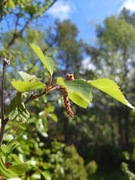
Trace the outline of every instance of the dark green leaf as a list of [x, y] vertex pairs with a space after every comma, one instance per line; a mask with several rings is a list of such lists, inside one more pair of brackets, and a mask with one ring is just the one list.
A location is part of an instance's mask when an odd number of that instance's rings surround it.
[[24, 103], [22, 102], [21, 97], [20, 95], [16, 95], [11, 102], [11, 103], [8, 108], [7, 111], [7, 115], [9, 119], [10, 120], [14, 120], [26, 122], [27, 121], [29, 117], [29, 113], [25, 107]]

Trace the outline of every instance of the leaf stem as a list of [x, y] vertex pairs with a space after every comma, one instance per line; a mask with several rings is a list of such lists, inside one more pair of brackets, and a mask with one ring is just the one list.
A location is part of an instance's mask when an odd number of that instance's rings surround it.
[[47, 85], [47, 87], [51, 87], [50, 86], [52, 82], [52, 75], [50, 75], [50, 77], [49, 81]]

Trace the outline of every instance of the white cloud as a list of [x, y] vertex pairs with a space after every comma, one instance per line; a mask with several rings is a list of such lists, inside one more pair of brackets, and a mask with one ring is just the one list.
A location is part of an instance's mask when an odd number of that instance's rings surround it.
[[55, 18], [57, 18], [62, 21], [66, 19], [69, 19], [71, 13], [74, 12], [75, 8], [75, 7], [74, 5], [70, 3], [70, 1], [59, 0], [59, 1], [54, 4], [54, 6], [51, 6], [53, 7], [49, 9], [48, 14], [54, 17]]
[[82, 68], [86, 70], [93, 70], [93, 72], [96, 68], [90, 61], [91, 58], [89, 56], [85, 58], [82, 62]]
[[124, 7], [130, 10], [131, 11], [135, 11], [135, 0], [126, 0], [119, 9], [118, 12], [120, 12]]

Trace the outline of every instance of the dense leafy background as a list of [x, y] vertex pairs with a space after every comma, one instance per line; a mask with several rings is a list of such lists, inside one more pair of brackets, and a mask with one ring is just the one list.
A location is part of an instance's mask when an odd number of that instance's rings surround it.
[[[24, 179], [48, 179], [64, 179], [84, 180], [93, 179], [118, 179], [127, 180], [132, 173], [127, 172], [127, 166], [121, 166], [122, 162], [126, 162], [129, 166], [129, 169], [134, 173], [135, 165], [135, 151], [134, 147], [135, 139], [135, 112], [131, 109], [123, 105], [95, 89], [93, 91], [94, 98], [92, 103], [85, 109], [72, 104], [75, 115], [74, 119], [70, 119], [67, 115], [63, 106], [63, 101], [60, 92], [53, 93], [30, 102], [27, 105], [29, 113], [25, 112], [24, 116], [20, 118], [24, 121], [17, 121], [14, 115], [7, 125], [4, 140], [5, 143], [10, 142], [13, 138], [18, 144], [13, 154], [10, 154], [9, 160], [15, 163], [27, 162], [29, 166], [24, 176]], [[18, 100], [14, 99], [15, 91], [10, 82], [19, 76], [17, 71], [24, 71], [32, 75], [35, 75], [44, 82], [48, 82], [52, 69], [45, 71], [43, 66], [38, 59], [29, 44], [30, 42], [39, 45], [45, 55], [55, 59], [54, 70], [58, 67], [53, 76], [55, 82], [58, 76], [65, 78], [66, 73], [74, 73], [76, 79], [94, 80], [98, 78], [109, 78], [116, 81], [122, 90], [127, 99], [135, 106], [135, 92], [134, 80], [135, 68], [135, 23], [134, 21], [135, 15], [124, 9], [118, 17], [112, 16], [105, 19], [103, 26], [97, 24], [97, 40], [95, 46], [88, 44], [77, 38], [78, 34], [77, 27], [68, 20], [61, 22], [58, 21], [54, 22], [54, 27], [50, 27], [46, 28], [39, 23], [46, 17], [45, 10], [54, 4], [50, 0], [42, 1], [29, 0], [28, 2], [18, 0], [14, 2], [10, 0], [9, 3], [4, 4], [1, 8], [0, 20], [1, 24], [7, 22], [7, 31], [4, 31], [1, 25], [1, 32], [0, 36], [1, 44], [1, 56], [7, 56], [10, 52], [12, 56], [11, 68], [7, 68], [5, 86], [5, 104]], [[91, 56], [90, 62], [94, 68], [92, 69], [87, 69], [82, 66], [82, 59], [87, 55]], [[12, 111], [16, 107], [8, 110], [10, 115], [16, 114]], [[10, 24], [7, 19], [12, 17], [14, 23]], [[29, 116], [30, 112], [30, 118], [26, 121], [25, 117]], [[25, 107], [21, 103], [20, 108]], [[27, 97], [26, 93], [23, 98]]]

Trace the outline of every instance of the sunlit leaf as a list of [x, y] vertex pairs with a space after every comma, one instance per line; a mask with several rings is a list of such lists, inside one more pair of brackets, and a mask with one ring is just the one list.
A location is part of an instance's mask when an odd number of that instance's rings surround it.
[[18, 174], [17, 174], [8, 168], [6, 168], [5, 164], [3, 162], [1, 156], [0, 158], [0, 175], [4, 176], [6, 179], [9, 178], [13, 178], [18, 177]]
[[19, 80], [15, 81], [15, 80], [11, 82], [12, 86], [18, 91], [22, 93], [22, 92], [34, 90], [41, 89], [42, 89], [46, 86], [41, 82], [36, 81], [38, 82], [35, 81], [23, 81]]
[[12, 103], [8, 106], [7, 111], [7, 115], [9, 119], [10, 120], [14, 120], [26, 122], [27, 121], [29, 117], [29, 113], [25, 107], [24, 103], [22, 102], [21, 97], [20, 95], [16, 95], [11, 102]]
[[7, 4], [9, 8], [15, 8], [15, 5], [13, 0], [9, 0], [8, 4]]
[[56, 114], [50, 114], [51, 119], [55, 122], [58, 122], [58, 118]]
[[52, 180], [51, 175], [49, 171], [45, 171], [43, 172], [42, 173], [43, 177], [47, 180], [51, 180], [51, 178]]
[[87, 108], [87, 107], [89, 103], [88, 98], [87, 100], [83, 98], [81, 94], [77, 92], [71, 92], [73, 93], [69, 93], [69, 97], [73, 102], [79, 106], [84, 107], [82, 108]]
[[11, 152], [12, 154], [12, 152], [15, 148], [17, 145], [18, 144], [14, 143], [12, 144], [8, 144], [10, 145], [3, 144], [1, 145], [1, 149], [4, 154], [6, 154], [7, 157]]
[[62, 86], [67, 88], [67, 87], [63, 78], [62, 77], [58, 77], [57, 80], [57, 84], [62, 85]]
[[68, 95], [71, 100], [76, 104], [84, 108], [86, 108], [88, 105], [92, 100], [92, 95], [89, 94], [91, 94], [90, 90], [90, 86], [86, 81], [82, 80], [65, 81], [61, 78], [58, 78], [57, 80], [57, 84], [59, 84], [65, 87], [68, 91]]
[[11, 171], [17, 174], [17, 175], [21, 175], [22, 174], [26, 171], [28, 167], [27, 163], [24, 163], [20, 164], [14, 165], [9, 168], [9, 170], [13, 170]]
[[128, 106], [133, 109], [135, 109], [135, 107], [132, 106], [125, 98], [119, 87], [114, 81], [107, 78], [104, 78], [100, 79], [88, 81], [89, 83], [90, 84], [100, 90], [111, 96], [119, 101], [124, 104]]
[[45, 119], [41, 119], [41, 117], [38, 121], [38, 122], [36, 126], [39, 133], [44, 137], [48, 137], [48, 135], [46, 131], [47, 131], [47, 127], [46, 129], [47, 125], [47, 121]]
[[42, 51], [38, 46], [34, 44], [30, 44], [33, 50], [44, 65], [47, 70], [48, 70], [51, 75], [53, 74], [54, 68], [54, 62], [50, 57], [46, 56], [45, 57]]
[[18, 72], [24, 81], [31, 81], [29, 82], [34, 81], [40, 81], [41, 79], [36, 77], [35, 75], [31, 75], [22, 71], [20, 71]]

